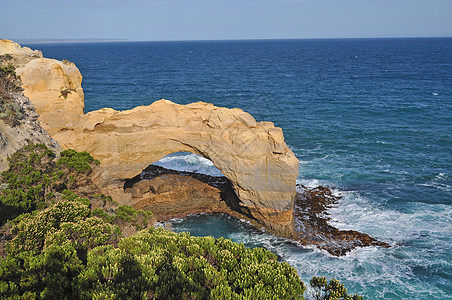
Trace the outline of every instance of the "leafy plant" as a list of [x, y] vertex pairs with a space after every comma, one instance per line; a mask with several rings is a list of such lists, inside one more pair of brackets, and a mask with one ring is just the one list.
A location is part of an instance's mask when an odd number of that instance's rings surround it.
[[67, 99], [68, 95], [72, 93], [73, 92], [75, 92], [75, 90], [70, 88], [66, 88], [61, 90], [61, 93], [60, 97], [64, 97], [62, 98]]
[[89, 153], [85, 152], [78, 152], [72, 149], [68, 149], [61, 152], [60, 157], [57, 163], [58, 166], [64, 166], [69, 169], [73, 169], [80, 173], [87, 173], [91, 172], [92, 168], [91, 166], [93, 163], [97, 165], [100, 161], [94, 159]]
[[12, 65], [8, 65], [4, 66], [0, 66], [0, 70], [3, 72], [11, 74], [15, 74], [15, 67]]
[[36, 145], [28, 145], [8, 158], [10, 166], [9, 170], [2, 172], [1, 183], [6, 184], [6, 187], [0, 191], [0, 200], [1, 204], [9, 209], [0, 210], [0, 216], [3, 223], [8, 219], [12, 219], [22, 213], [29, 212], [39, 208], [45, 207], [45, 195], [50, 192], [51, 180], [51, 175], [54, 170], [54, 164], [53, 160], [55, 156], [45, 145], [40, 144]]
[[7, 53], [6, 54], [0, 55], [0, 63], [2, 63], [2, 62], [11, 60], [13, 58], [11, 54]]
[[327, 277], [314, 277], [310, 280], [310, 285], [314, 290], [314, 295], [315, 299], [320, 300], [363, 300], [363, 297], [357, 294], [352, 296], [347, 294], [347, 290], [344, 285], [339, 282], [339, 281], [335, 279], [331, 279], [328, 284]]
[[5, 107], [5, 104], [9, 103], [13, 103], [12, 99], [14, 94], [22, 91], [20, 78], [17, 75], [16, 77], [15, 68], [13, 65], [8, 65], [4, 66], [0, 66], [0, 114], [2, 114], [2, 119], [8, 115], [8, 107]]
[[120, 241], [118, 248], [109, 246], [96, 248], [88, 253], [87, 266], [79, 276], [82, 294], [87, 298], [107, 298], [120, 299], [130, 294], [139, 299], [149, 297], [159, 299], [301, 299], [304, 287], [295, 270], [286, 263], [278, 262], [276, 256], [263, 248], [250, 249], [226, 239], [216, 239], [209, 237], [193, 237], [186, 233], [178, 234], [160, 228], [143, 231], [138, 234]]

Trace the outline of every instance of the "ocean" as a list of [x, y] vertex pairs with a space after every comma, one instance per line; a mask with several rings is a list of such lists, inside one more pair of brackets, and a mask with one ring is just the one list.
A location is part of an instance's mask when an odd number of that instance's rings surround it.
[[[222, 215], [199, 215], [171, 221], [174, 231], [189, 231], [194, 235], [223, 236], [251, 247], [262, 246], [272, 251], [296, 268], [303, 281], [308, 282], [313, 275], [334, 277], [345, 283], [350, 293], [359, 293], [369, 299], [452, 299], [452, 38], [354, 39], [148, 42], [57, 44], [35, 44], [27, 46], [43, 51], [45, 57], [70, 60], [76, 64], [84, 77], [83, 84], [87, 112], [105, 107], [126, 110], [164, 98], [180, 104], [203, 101], [230, 108], [237, 107], [249, 112], [259, 121], [271, 121], [283, 129], [286, 142], [300, 161], [299, 183], [312, 187], [320, 185], [328, 186], [343, 198], [330, 211], [332, 224], [340, 229], [361, 231], [392, 245], [389, 249], [376, 247], [358, 248], [342, 257], [334, 257], [314, 247], [301, 247], [288, 240], [271, 235], [244, 222]], [[218, 171], [209, 160], [187, 153], [176, 153], [165, 158], [157, 164], [167, 167], [219, 175]]]

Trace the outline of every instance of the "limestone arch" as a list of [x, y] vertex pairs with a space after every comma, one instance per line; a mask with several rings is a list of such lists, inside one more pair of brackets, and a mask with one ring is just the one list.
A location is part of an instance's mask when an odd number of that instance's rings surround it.
[[[133, 177], [148, 165], [175, 151], [192, 152], [210, 159], [221, 172], [233, 183], [235, 191], [244, 206], [248, 208], [256, 219], [267, 227], [281, 234], [291, 225], [296, 181], [299, 165], [298, 160], [284, 142], [282, 130], [269, 122], [258, 122], [249, 114], [237, 108], [229, 109], [202, 102], [185, 105], [179, 105], [167, 100], [157, 101], [148, 106], [142, 106], [126, 111], [117, 111], [107, 108], [85, 114], [83, 113], [84, 101], [83, 91], [81, 87], [82, 75], [73, 63], [35, 57], [31, 54], [17, 54], [22, 61], [16, 71], [21, 76], [25, 94], [35, 106], [42, 126], [64, 148], [70, 148], [80, 151], [87, 151], [102, 163], [97, 175], [97, 181], [106, 193], [111, 193], [119, 202], [126, 203], [128, 198], [121, 189], [121, 184], [127, 178]], [[4, 41], [0, 46], [0, 51], [4, 46]], [[66, 97], [61, 97], [66, 90]]]
[[285, 143], [281, 129], [276, 127], [270, 122], [256, 122], [252, 116], [239, 109], [230, 109], [217, 107], [211, 104], [201, 102], [184, 105], [179, 105], [167, 100], [159, 100], [148, 106], [142, 106], [126, 111], [119, 112], [111, 109], [104, 109], [88, 113], [82, 117], [79, 125], [70, 129], [57, 130], [53, 137], [64, 147], [88, 152], [101, 161], [102, 171], [99, 178], [102, 186], [111, 194], [120, 197], [118, 189], [126, 179], [135, 176], [149, 165], [174, 152], [191, 152], [211, 160], [216, 167], [232, 182], [235, 191], [241, 202], [258, 220], [269, 219], [263, 223], [292, 222], [292, 214], [296, 180], [298, 173], [299, 162]]

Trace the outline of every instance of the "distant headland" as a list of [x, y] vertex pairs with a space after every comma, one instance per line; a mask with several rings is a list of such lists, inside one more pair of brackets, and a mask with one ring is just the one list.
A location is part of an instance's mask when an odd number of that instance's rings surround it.
[[63, 39], [41, 38], [35, 38], [33, 39], [18, 39], [18, 42], [24, 44], [34, 44], [55, 43], [94, 43], [115, 42], [126, 42], [130, 41], [129, 39], [115, 38], [116, 39], [94, 38], [81, 38]]

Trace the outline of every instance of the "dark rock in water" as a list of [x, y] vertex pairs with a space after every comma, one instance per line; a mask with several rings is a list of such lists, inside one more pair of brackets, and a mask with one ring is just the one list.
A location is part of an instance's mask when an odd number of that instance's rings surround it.
[[366, 234], [351, 230], [340, 230], [328, 224], [329, 219], [327, 209], [333, 205], [338, 203], [340, 197], [334, 195], [329, 188], [321, 186], [311, 189], [301, 185], [296, 185], [300, 191], [296, 196], [294, 210], [296, 238], [299, 242], [305, 245], [314, 245], [329, 252], [331, 254], [337, 256], [345, 255], [348, 252], [357, 247], [372, 246], [390, 247], [388, 244], [377, 240]]
[[164, 168], [159, 166], [151, 165], [139, 175], [126, 181], [124, 186], [125, 192], [130, 193], [132, 197], [131, 205], [137, 209], [148, 209], [152, 211], [158, 220], [165, 220], [176, 217], [182, 217], [189, 214], [202, 213], [223, 212], [235, 216], [246, 217], [241, 214], [246, 213], [239, 203], [240, 201], [236, 195], [230, 181], [225, 176], [211, 176], [193, 172], [178, 171]]

